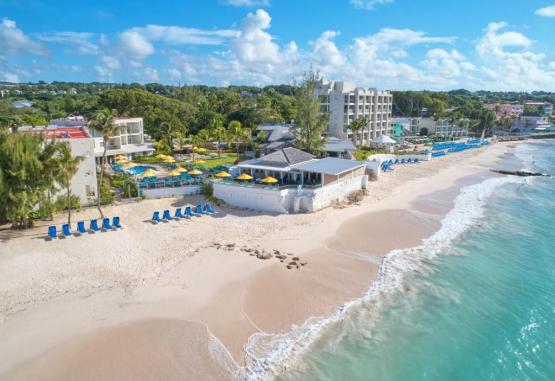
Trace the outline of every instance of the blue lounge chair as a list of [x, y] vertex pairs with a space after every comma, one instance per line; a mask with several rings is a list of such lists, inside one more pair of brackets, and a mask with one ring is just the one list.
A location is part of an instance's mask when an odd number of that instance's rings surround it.
[[64, 224], [62, 227], [62, 232], [64, 236], [64, 237], [68, 237], [72, 235], [69, 224]]
[[209, 203], [206, 203], [204, 207], [204, 209], [207, 213], [214, 214], [215, 212], [215, 211]]
[[161, 221], [160, 216], [158, 211], [155, 211], [153, 214], [152, 221], [158, 223]]
[[113, 228], [110, 223], [110, 219], [108, 218], [104, 218], [102, 222], [102, 227], [107, 230], [113, 230]]
[[120, 223], [120, 218], [119, 216], [115, 216], [114, 218], [113, 216], [112, 222], [113, 226], [117, 229], [122, 228], [122, 225]]
[[194, 217], [195, 216], [192, 211], [191, 208], [192, 207], [187, 207], [186, 206], [185, 211], [186, 216], [190, 217]]
[[86, 230], [84, 221], [79, 221], [77, 224], [77, 229], [80, 234], [84, 234], [87, 233], [87, 230]]
[[414, 163], [420, 163], [420, 159], [419, 158], [415, 158], [414, 161]]
[[203, 210], [201, 205], [200, 204], [195, 207], [195, 213], [197, 213], [197, 215], [202, 215], [206, 214]]
[[51, 240], [52, 239], [58, 238], [56, 227], [57, 226], [49, 226], [48, 229], [48, 236]]
[[181, 208], [177, 208], [175, 212], [175, 217], [181, 219], [185, 218], [185, 217], [182, 212], [182, 209]]
[[164, 210], [163, 215], [163, 219], [168, 221], [172, 220], [172, 218], [170, 214], [169, 210]]
[[101, 230], [98, 225], [98, 221], [95, 219], [90, 221], [90, 229], [93, 231], [97, 232]]

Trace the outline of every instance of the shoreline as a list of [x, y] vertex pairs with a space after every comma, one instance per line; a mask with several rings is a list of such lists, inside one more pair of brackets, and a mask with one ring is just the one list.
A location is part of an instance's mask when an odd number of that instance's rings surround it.
[[[350, 300], [358, 297], [377, 280], [387, 253], [394, 249], [410, 248], [423, 239], [434, 234], [449, 206], [449, 197], [455, 198], [464, 184], [456, 184], [480, 176], [502, 155], [510, 151], [512, 145], [499, 143], [482, 151], [458, 154], [420, 166], [398, 166], [394, 172], [369, 185], [370, 196], [358, 206], [350, 206], [342, 210], [329, 209], [309, 215], [269, 216], [243, 211], [225, 210], [225, 216], [188, 225], [194, 235], [210, 235], [209, 242], [231, 240], [240, 245], [256, 246], [293, 253], [309, 260], [305, 269], [288, 270], [276, 260], [262, 261], [241, 252], [223, 252], [205, 244], [175, 249], [173, 243], [184, 239], [183, 224], [151, 227], [139, 220], [140, 234], [162, 227], [165, 234], [158, 234], [142, 244], [136, 269], [144, 277], [137, 282], [117, 282], [105, 291], [101, 285], [92, 290], [79, 288], [86, 296], [76, 297], [73, 290], [41, 303], [26, 303], [24, 311], [16, 312], [1, 307], [4, 322], [0, 324], [0, 339], [6, 339], [7, 349], [1, 350], [0, 375], [22, 363], [27, 369], [40, 366], [40, 359], [53, 356], [52, 347], [60, 348], [104, 328], [127, 322], [148, 319], [174, 319], [200, 322], [224, 345], [236, 363], [243, 366], [246, 361], [242, 347], [258, 332], [287, 332], [292, 325], [301, 324], [311, 316], [329, 315]], [[147, 277], [143, 274], [144, 266], [156, 262], [145, 256], [157, 244], [163, 245], [162, 250], [177, 250], [177, 255], [162, 263], [162, 270]], [[383, 223], [373, 226], [373, 242], [358, 242], [359, 246], [350, 247], [346, 242], [356, 242], [357, 236], [338, 238], [334, 236], [346, 236], [367, 219], [376, 220], [373, 213], [382, 213], [377, 219]], [[6, 258], [0, 258], [0, 270], [21, 268], [13, 264], [22, 256], [38, 257], [32, 253], [17, 252], [17, 244], [30, 238], [23, 237], [1, 243], [13, 249]], [[41, 316], [47, 315], [46, 327], [55, 328], [50, 336], [38, 332], [22, 335], [20, 331]], [[125, 261], [137, 261], [136, 257], [123, 255], [116, 261], [107, 263], [121, 266], [120, 274], [129, 275], [132, 271]], [[399, 230], [412, 230], [411, 237], [387, 237], [388, 230], [383, 228], [396, 222]], [[35, 343], [35, 352], [23, 359], [14, 356], [14, 349]], [[124, 252], [129, 239], [119, 244], [102, 242], [103, 248], [118, 248]], [[360, 253], [369, 243], [375, 246], [373, 253]], [[221, 228], [224, 238], [208, 233]], [[64, 318], [56, 324], [52, 321], [61, 311]], [[6, 282], [0, 284], [0, 296], [5, 294]], [[114, 236], [131, 231], [131, 225], [126, 232], [105, 233]], [[457, 164], [458, 174], [448, 170]], [[70, 266], [64, 271], [71, 274], [74, 269]], [[90, 239], [96, 237], [79, 237], [74, 240]], [[78, 253], [76, 262], [85, 258]], [[107, 274], [100, 272], [97, 281]], [[161, 204], [164, 200], [144, 204]], [[49, 369], [54, 378], [56, 369]], [[457, 159], [468, 161], [460, 165]], [[319, 237], [311, 241], [306, 237]], [[417, 226], [425, 221], [425, 227]], [[497, 177], [488, 173], [487, 177]]]

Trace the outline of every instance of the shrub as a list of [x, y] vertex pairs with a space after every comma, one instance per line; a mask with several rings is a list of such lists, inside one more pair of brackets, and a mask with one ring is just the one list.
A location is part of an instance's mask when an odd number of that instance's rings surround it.
[[363, 200], [367, 193], [367, 191], [363, 189], [355, 191], [354, 191], [348, 194], [347, 196], [347, 200], [349, 204], [357, 203], [361, 202]]
[[200, 193], [208, 199], [212, 197], [213, 197], [213, 186], [212, 182], [208, 181], [205, 181], [201, 186]]
[[[57, 211], [63, 211], [67, 210], [67, 196], [63, 195], [65, 196], [58, 196], [58, 197], [54, 204], [54, 210]], [[71, 197], [71, 206], [72, 210], [79, 209], [81, 208], [79, 196], [73, 195]]]

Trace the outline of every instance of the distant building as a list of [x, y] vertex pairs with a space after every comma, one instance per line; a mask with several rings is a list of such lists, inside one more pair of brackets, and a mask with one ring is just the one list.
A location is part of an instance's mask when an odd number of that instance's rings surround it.
[[[84, 158], [79, 164], [78, 170], [71, 180], [71, 188], [72, 194], [76, 195], [81, 200], [81, 205], [85, 206], [93, 204], [96, 197], [97, 181], [95, 160], [94, 153], [94, 140], [83, 126], [72, 126], [68, 127], [53, 125], [47, 127], [41, 126], [38, 127], [24, 126], [18, 128], [17, 133], [42, 133], [46, 140], [53, 140], [67, 141], [71, 148], [72, 156], [80, 156]], [[63, 195], [66, 189], [59, 189], [58, 196]]]
[[[108, 142], [107, 147], [107, 160], [110, 164], [115, 161], [115, 156], [120, 155], [126, 156], [129, 159], [139, 156], [148, 155], [155, 151], [153, 145], [145, 142], [145, 138], [143, 128], [143, 118], [139, 117], [124, 117], [122, 118], [114, 118], [114, 122], [117, 126], [114, 133]], [[104, 150], [104, 143], [100, 132], [93, 130], [89, 131], [95, 140], [95, 155], [99, 164]]]
[[392, 136], [399, 137], [398, 135], [402, 133], [403, 136], [412, 135], [420, 135], [420, 120], [423, 118], [415, 117], [393, 117], [392, 120]]
[[13, 108], [18, 109], [31, 108], [32, 106], [32, 102], [28, 100], [24, 99], [25, 100], [18, 100], [11, 103], [10, 107]]
[[442, 118], [436, 121], [432, 118], [422, 118], [419, 123], [420, 131], [424, 129], [428, 131], [428, 135], [433, 135], [445, 137], [451, 137], [455, 138], [464, 137], [468, 136], [470, 120], [466, 118], [464, 118], [459, 121], [455, 123], [450, 122], [448, 118]]
[[[260, 144], [260, 155], [266, 155], [279, 150], [290, 147], [293, 147], [295, 142], [295, 137], [292, 131], [293, 124], [261, 124], [256, 129], [257, 137], [263, 130], [267, 135], [267, 136], [263, 143]], [[356, 149], [352, 141], [345, 139], [341, 139], [334, 137], [328, 137], [322, 150], [326, 156], [333, 157], [338, 157], [346, 159], [351, 159]]]
[[330, 121], [328, 127], [328, 134], [337, 138], [353, 140], [353, 131], [348, 129], [348, 125], [356, 119], [360, 117], [368, 117], [369, 121], [368, 125], [360, 131], [357, 131], [358, 137], [357, 141], [368, 145], [372, 139], [383, 134], [389, 135], [391, 131], [392, 94], [386, 91], [380, 91], [376, 89], [366, 89], [359, 87], [352, 83], [339, 81], [338, 82], [321, 80], [317, 85], [315, 91], [315, 95], [320, 99], [322, 112], [330, 113]]
[[542, 116], [551, 117], [553, 113], [553, 104], [546, 102], [525, 102], [524, 107], [524, 112], [525, 114], [527, 109], [533, 110], [533, 112], [540, 116]]
[[77, 93], [77, 92], [76, 88], [72, 88], [69, 90], [69, 94], [72, 95], [76, 95]]
[[513, 121], [513, 130], [524, 132], [541, 131], [545, 131], [549, 129], [550, 125], [549, 118], [546, 116], [531, 116], [523, 115]]

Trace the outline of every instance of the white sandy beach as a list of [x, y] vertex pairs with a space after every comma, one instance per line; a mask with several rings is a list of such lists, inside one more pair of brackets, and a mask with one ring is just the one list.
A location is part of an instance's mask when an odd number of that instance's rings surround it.
[[[471, 150], [417, 165], [397, 165], [394, 171], [369, 184], [369, 196], [359, 205], [331, 208], [312, 214], [274, 216], [224, 207], [212, 216], [152, 225], [149, 221], [153, 211], [172, 208], [194, 202], [197, 198], [148, 200], [104, 209], [107, 216], [119, 215], [126, 226], [122, 231], [106, 232], [45, 242], [46, 227], [52, 222], [40, 222], [36, 228], [23, 232], [0, 230], [0, 379], [11, 380], [100, 380], [226, 380], [237, 376], [236, 368], [245, 365], [244, 345], [255, 332], [283, 332], [313, 316], [330, 314], [346, 301], [360, 296], [376, 278], [382, 258], [391, 249], [413, 247], [436, 230], [461, 186], [487, 176], [501, 156], [509, 152], [513, 144], [499, 143], [477, 151]], [[261, 260], [239, 249], [243, 246], [281, 252], [289, 257], [284, 263], [276, 259]], [[75, 213], [73, 221], [99, 217], [96, 208]], [[308, 263], [298, 269], [287, 269], [285, 265], [295, 256]], [[236, 251], [217, 249], [213, 243], [235, 243]], [[66, 216], [59, 215], [56, 222], [61, 223]]]

